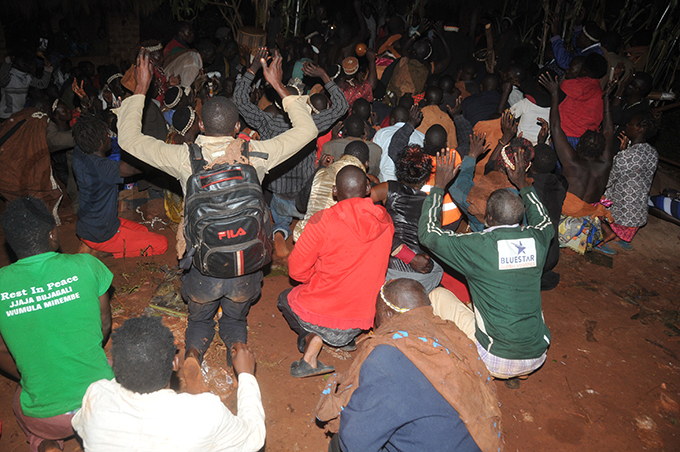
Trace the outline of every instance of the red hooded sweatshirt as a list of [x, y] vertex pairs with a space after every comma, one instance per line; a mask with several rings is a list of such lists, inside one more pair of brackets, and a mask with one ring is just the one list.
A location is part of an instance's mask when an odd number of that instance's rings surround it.
[[394, 228], [391, 218], [383, 206], [374, 205], [370, 198], [351, 198], [339, 202], [330, 208], [321, 211], [312, 216], [289, 258], [289, 276], [303, 284], [294, 287], [288, 296], [289, 307], [305, 322], [324, 327], [336, 329], [370, 329], [374, 322], [376, 298], [384, 282], [394, 233]]
[[575, 79], [565, 80], [561, 83], [560, 87], [567, 97], [560, 103], [559, 109], [561, 124], [563, 130], [568, 137], [576, 137], [580, 138], [586, 130], [592, 130], [597, 131], [603, 118], [603, 92], [600, 86], [599, 79], [594, 79], [587, 77], [580, 77]]

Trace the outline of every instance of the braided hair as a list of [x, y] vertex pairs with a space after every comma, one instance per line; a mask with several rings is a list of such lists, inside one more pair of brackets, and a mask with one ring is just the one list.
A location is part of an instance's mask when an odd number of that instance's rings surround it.
[[432, 161], [429, 155], [422, 152], [422, 148], [418, 145], [412, 144], [399, 153], [395, 167], [397, 180], [405, 184], [418, 186], [426, 182], [430, 177], [432, 170]]

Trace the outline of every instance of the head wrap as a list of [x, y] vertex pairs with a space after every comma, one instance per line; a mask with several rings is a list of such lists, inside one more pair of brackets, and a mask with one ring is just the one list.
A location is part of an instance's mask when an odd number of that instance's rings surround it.
[[[171, 87], [166, 93], [164, 99], [164, 104], [167, 108], [172, 109], [177, 106], [182, 98], [183, 93], [181, 88], [177, 87]], [[168, 98], [175, 92], [176, 92], [175, 98]]]
[[58, 106], [60, 99], [58, 98], [53, 102], [51, 110], [53, 114], [55, 112]]
[[347, 57], [347, 58], [343, 60], [342, 65], [343, 71], [344, 69], [345, 74], [350, 76], [354, 74], [358, 71], [359, 65], [359, 63], [357, 59], [353, 57]]
[[186, 125], [182, 130], [177, 132], [182, 136], [186, 136], [184, 135], [190, 130], [194, 123], [196, 114], [193, 108], [189, 107], [188, 107], [190, 111], [190, 116], [188, 121]]
[[158, 43], [158, 44], [151, 46], [145, 47], [145, 48], [148, 52], [153, 53], [151, 52], [161, 51], [163, 48], [161, 43]]
[[108, 78], [106, 82], [106, 85], [108, 85], [113, 81], [118, 78], [123, 78], [123, 74], [119, 73], [115, 73]]

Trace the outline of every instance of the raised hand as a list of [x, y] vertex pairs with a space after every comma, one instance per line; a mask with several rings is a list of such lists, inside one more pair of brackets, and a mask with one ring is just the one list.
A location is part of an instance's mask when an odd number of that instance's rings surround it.
[[153, 75], [151, 69], [149, 59], [149, 52], [142, 48], [138, 54], [136, 64], [135, 73], [136, 85], [134, 94], [146, 94], [153, 79]]
[[260, 47], [257, 51], [253, 60], [251, 64], [250, 69], [253, 73], [257, 73], [257, 72], [262, 66], [262, 61], [266, 61], [268, 55], [268, 51], [267, 47]]
[[272, 60], [268, 66], [266, 62], [262, 57], [261, 62], [265, 79], [269, 83], [273, 86], [282, 98], [287, 96], [289, 94], [282, 84], [282, 57], [277, 50]]
[[462, 113], [462, 96], [458, 96], [455, 101], [455, 103], [454, 108], [447, 108], [447, 112], [449, 116], [453, 119], [461, 115]]
[[524, 149], [521, 147], [515, 155], [515, 160], [514, 170], [506, 166], [506, 173], [511, 183], [519, 190], [521, 190], [529, 185], [526, 179], [526, 167], [524, 159]]
[[476, 134], [470, 135], [470, 146], [468, 155], [476, 159], [490, 149], [490, 145], [486, 141], [486, 134], [482, 135]]
[[418, 106], [414, 105], [410, 108], [409, 113], [409, 118], [408, 123], [412, 125], [416, 129], [421, 122], [423, 118], [423, 116]]
[[304, 74], [311, 77], [315, 77], [320, 78], [326, 83], [330, 79], [327, 74], [325, 70], [321, 67], [312, 62], [308, 61], [303, 63], [302, 69]]
[[546, 88], [551, 95], [557, 95], [559, 88], [559, 83], [557, 77], [553, 78], [548, 75], [549, 74], [544, 73], [539, 76], [539, 83]]
[[448, 148], [440, 152], [437, 153], [437, 163], [435, 175], [435, 182], [434, 186], [445, 190], [448, 185], [454, 178], [457, 173], [459, 168], [455, 166], [454, 160]]
[[516, 136], [518, 128], [518, 122], [512, 115], [509, 110], [503, 112], [501, 119], [501, 129], [503, 133], [503, 142], [507, 143]]
[[538, 117], [540, 118], [537, 118], [537, 123], [541, 124], [541, 128], [538, 134], [537, 141], [537, 143], [541, 144], [545, 144], [548, 136], [549, 130], [549, 125], [547, 121], [543, 118]]

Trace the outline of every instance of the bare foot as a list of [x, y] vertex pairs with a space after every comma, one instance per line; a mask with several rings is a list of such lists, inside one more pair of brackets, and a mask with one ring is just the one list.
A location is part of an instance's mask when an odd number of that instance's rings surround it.
[[206, 384], [198, 360], [192, 356], [188, 356], [185, 360], [183, 366], [183, 371], [186, 388], [186, 392], [193, 394], [198, 394], [210, 391]]
[[278, 257], [284, 258], [289, 256], [291, 251], [288, 248], [283, 234], [279, 232], [274, 234], [274, 238], [275, 252]]

